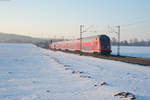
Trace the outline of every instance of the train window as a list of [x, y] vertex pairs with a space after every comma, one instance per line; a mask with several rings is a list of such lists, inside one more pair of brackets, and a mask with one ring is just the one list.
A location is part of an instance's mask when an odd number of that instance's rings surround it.
[[97, 46], [98, 43], [96, 42], [98, 41], [94, 42], [94, 46]]

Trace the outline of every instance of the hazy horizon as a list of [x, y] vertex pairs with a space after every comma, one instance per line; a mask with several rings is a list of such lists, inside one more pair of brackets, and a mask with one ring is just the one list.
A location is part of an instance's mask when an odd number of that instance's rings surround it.
[[[41, 38], [48, 37], [52, 38], [56, 37], [60, 38], [64, 36], [66, 38], [75, 38], [79, 37], [79, 26], [81, 25], [85, 25], [85, 29], [89, 27], [90, 25], [94, 25], [93, 26], [88, 32], [83, 34], [85, 36], [95, 35], [100, 34], [104, 34], [109, 31], [108, 30], [108, 26], [113, 26], [120, 25], [121, 27], [121, 40], [129, 40], [134, 38], [138, 38], [140, 40], [145, 39], [143, 40], [147, 40], [150, 39], [150, 15], [149, 11], [150, 9], [150, 5], [149, 7], [150, 1], [148, 0], [124, 0], [126, 1], [118, 0], [107, 0], [109, 1], [103, 0], [31, 0], [4, 0], [0, 1], [0, 23], [0, 32], [7, 33], [13, 33], [21, 35], [25, 35], [35, 37], [43, 37]], [[114, 33], [106, 33], [111, 37], [116, 37], [118, 36]]]

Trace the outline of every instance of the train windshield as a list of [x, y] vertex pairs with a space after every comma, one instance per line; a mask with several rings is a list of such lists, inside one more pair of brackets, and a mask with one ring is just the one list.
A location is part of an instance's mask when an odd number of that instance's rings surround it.
[[109, 37], [108, 37], [104, 35], [100, 37], [101, 43], [101, 49], [104, 49], [105, 50], [109, 49], [110, 40]]

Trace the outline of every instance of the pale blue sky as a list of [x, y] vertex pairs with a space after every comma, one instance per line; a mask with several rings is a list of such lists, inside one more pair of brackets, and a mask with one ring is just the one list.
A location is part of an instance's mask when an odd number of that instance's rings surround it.
[[[0, 32], [12, 33], [28, 35], [43, 37], [55, 37], [53, 36], [60, 37], [65, 36], [65, 38], [68, 38], [73, 36], [78, 37], [79, 35], [79, 26], [80, 24], [84, 24], [86, 28], [90, 25], [94, 25], [94, 27], [90, 29], [92, 30], [90, 31], [97, 31], [97, 33], [89, 32], [90, 33], [85, 33], [84, 36], [86, 36], [105, 33], [108, 29], [107, 30], [108, 25], [121, 25], [121, 38], [122, 40], [126, 39], [128, 40], [132, 38], [146, 39], [150, 39], [150, 0], [12, 0], [8, 1], [0, 1]], [[113, 33], [111, 34], [107, 34], [112, 37], [113, 37], [117, 36]]]

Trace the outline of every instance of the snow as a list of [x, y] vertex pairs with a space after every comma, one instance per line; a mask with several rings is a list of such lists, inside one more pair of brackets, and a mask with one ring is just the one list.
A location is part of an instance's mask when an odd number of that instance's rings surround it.
[[[143, 66], [116, 61], [100, 59], [92, 57], [81, 56], [73, 54], [66, 53], [60, 52], [56, 52], [39, 48], [31, 44], [0, 44], [0, 100], [128, 100], [124, 98], [115, 97], [114, 94], [120, 92], [127, 91], [132, 93], [136, 96], [137, 100], [150, 100], [150, 66], [147, 67]], [[94, 86], [94, 84], [98, 84], [102, 82], [106, 82], [107, 84], [103, 86], [97, 85], [99, 86]], [[82, 77], [84, 76], [89, 76], [92, 78]], [[75, 71], [75, 74], [72, 74], [72, 71]], [[78, 73], [82, 71], [84, 73]]]
[[[121, 46], [120, 49], [120, 54], [124, 56], [140, 57], [146, 58], [150, 58], [150, 47], [135, 46], [134, 46]], [[112, 54], [117, 55], [117, 46], [112, 46]]]

